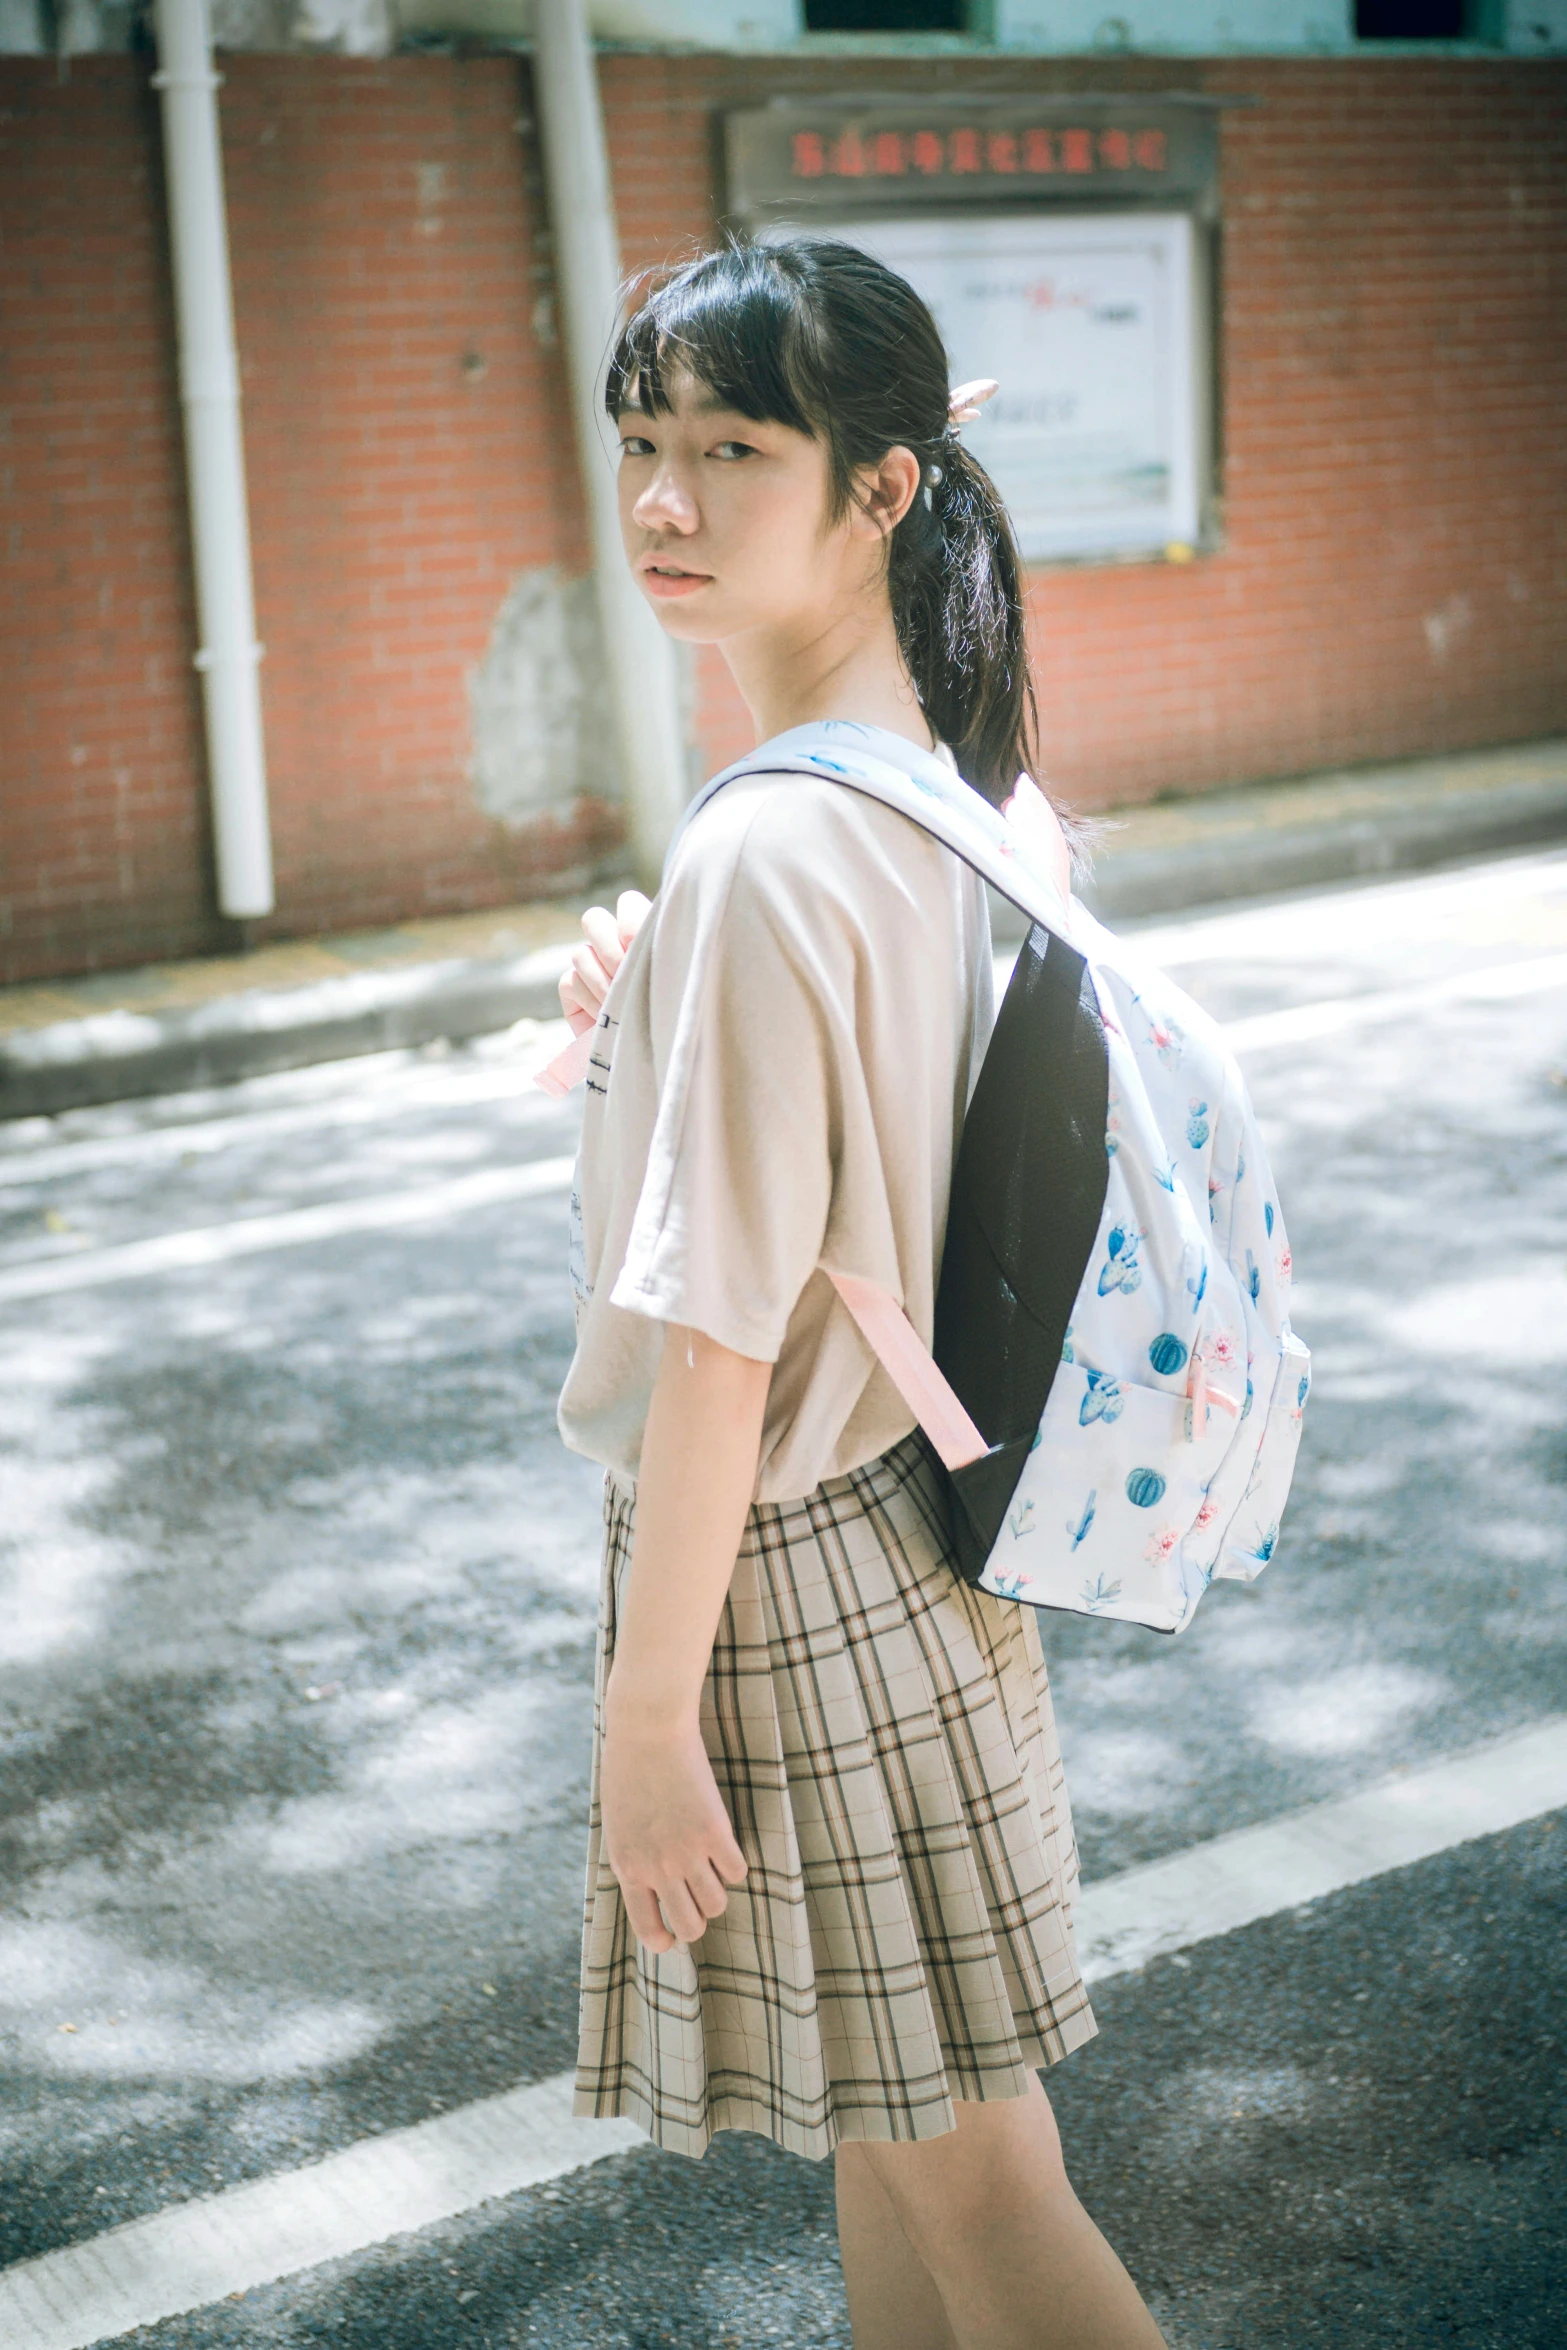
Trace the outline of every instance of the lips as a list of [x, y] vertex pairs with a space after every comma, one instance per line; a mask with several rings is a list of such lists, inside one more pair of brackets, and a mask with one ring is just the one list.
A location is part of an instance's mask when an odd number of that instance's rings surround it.
[[652, 597], [666, 599], [687, 595], [710, 583], [711, 575], [686, 569], [680, 566], [662, 564], [655, 558], [646, 558], [638, 565], [638, 576], [646, 592]]

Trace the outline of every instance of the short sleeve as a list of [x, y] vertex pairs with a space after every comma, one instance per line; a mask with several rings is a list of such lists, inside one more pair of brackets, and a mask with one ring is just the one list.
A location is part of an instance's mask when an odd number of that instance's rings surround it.
[[646, 1172], [611, 1303], [622, 1309], [694, 1327], [728, 1348], [757, 1360], [777, 1361], [794, 1308], [821, 1255], [833, 1189], [835, 1102], [833, 1008], [849, 943], [824, 940], [810, 890], [791, 887], [788, 858], [770, 860], [763, 845], [768, 794], [747, 805], [735, 799], [731, 824], [712, 828], [699, 854], [683, 859], [661, 893], [649, 963], [649, 1020], [658, 1087], [658, 1109]]

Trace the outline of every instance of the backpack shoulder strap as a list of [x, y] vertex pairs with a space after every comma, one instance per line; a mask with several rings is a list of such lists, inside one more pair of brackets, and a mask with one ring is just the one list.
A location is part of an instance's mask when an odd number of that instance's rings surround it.
[[[884, 730], [843, 721], [824, 721], [776, 736], [712, 778], [687, 807], [666, 854], [666, 872], [687, 829], [720, 789], [748, 774], [797, 773], [838, 783], [890, 806], [939, 840], [1027, 916], [1070, 946], [1069, 864], [1064, 839], [1042, 794], [1030, 825], [1014, 827], [941, 759]], [[872, 1281], [823, 1266], [843, 1304], [949, 1472], [976, 1464], [1003, 1448], [991, 1447], [893, 1295]], [[596, 1031], [587, 1030], [536, 1077], [558, 1099], [585, 1075]]]
[[1025, 829], [1012, 824], [941, 758], [884, 729], [840, 719], [807, 724], [774, 737], [710, 779], [687, 807], [670, 845], [665, 868], [690, 824], [718, 791], [744, 775], [795, 772], [835, 782], [891, 806], [942, 842], [1023, 913], [1056, 934], [1069, 938], [1071, 924], [1070, 867], [1064, 839], [1044, 797], [1037, 794], [1040, 822]]
[[[936, 838], [1033, 921], [1070, 943], [1073, 911], [1069, 888], [1070, 866], [1063, 835], [1041, 794], [1035, 824], [1014, 827], [939, 757], [886, 730], [849, 721], [829, 720], [807, 724], [774, 737], [711, 778], [686, 807], [666, 852], [665, 872], [692, 821], [723, 787], [747, 775], [791, 772], [833, 781], [889, 805]], [[558, 1100], [586, 1078], [594, 1031], [589, 1028], [535, 1074], [535, 1083]]]

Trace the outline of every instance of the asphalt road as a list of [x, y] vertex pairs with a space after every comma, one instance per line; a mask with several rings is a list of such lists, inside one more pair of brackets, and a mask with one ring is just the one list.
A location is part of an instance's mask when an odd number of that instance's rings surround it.
[[[570, 1349], [559, 1161], [575, 1122], [525, 1083], [542, 1039], [519, 1035], [465, 1051], [353, 1064], [0, 1131], [0, 2264], [561, 2070], [571, 2059], [598, 1522], [597, 1474], [559, 1449], [552, 1406]], [[1043, 1623], [1089, 1881], [1473, 1746], [1564, 1709], [1567, 1261], [1567, 857], [1554, 854], [1158, 925], [1158, 951], [1238, 1035], [1285, 1202], [1316, 1381], [1285, 1539], [1259, 1585], [1217, 1587], [1180, 1641], [1072, 1618]], [[1567, 2337], [1562, 1820], [1545, 1817], [1154, 1962], [1097, 1990], [1101, 2038], [1050, 2077], [1072, 2169], [1180, 2350], [1312, 2350], [1330, 2343], [1556, 2350]], [[127, 2339], [164, 2345], [601, 2346], [847, 2345], [827, 2170], [732, 2136], [698, 2166], [645, 2149]], [[419, 1195], [419, 1218], [366, 1229], [365, 1205]]]

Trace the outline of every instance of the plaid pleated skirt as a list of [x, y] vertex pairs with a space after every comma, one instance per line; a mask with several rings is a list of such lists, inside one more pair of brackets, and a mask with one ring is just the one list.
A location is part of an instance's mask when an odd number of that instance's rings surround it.
[[1077, 1861], [1043, 1656], [1033, 1611], [966, 1586], [953, 1568], [941, 1492], [916, 1436], [798, 1501], [752, 1507], [701, 1701], [704, 1742], [750, 1872], [698, 1943], [653, 1956], [638, 1946], [602, 1847], [598, 1768], [603, 1701], [632, 1536], [634, 1495], [608, 1480], [575, 2111], [635, 2119], [664, 2148], [699, 2157], [716, 2130], [751, 2129], [806, 2157], [824, 2158], [841, 2139], [921, 2140], [954, 2127], [953, 2101], [1011, 2097], [1096, 2032], [1070, 1930]]

